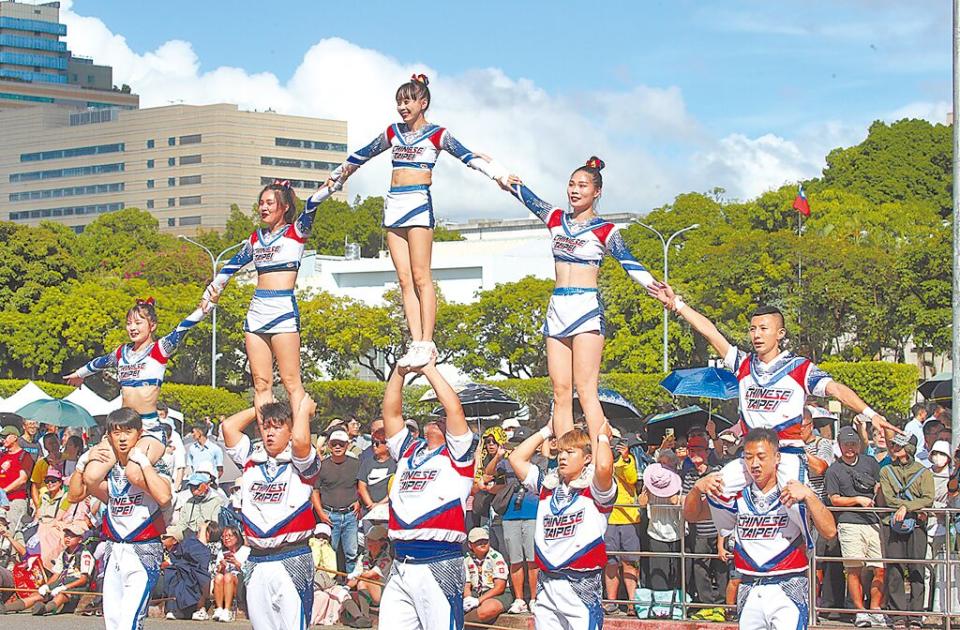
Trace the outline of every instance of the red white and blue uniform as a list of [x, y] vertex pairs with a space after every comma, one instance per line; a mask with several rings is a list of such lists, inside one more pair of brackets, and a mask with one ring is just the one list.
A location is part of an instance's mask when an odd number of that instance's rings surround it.
[[[282, 271], [298, 271], [307, 241], [312, 229], [317, 207], [334, 192], [323, 186], [306, 201], [304, 212], [291, 224], [283, 226], [279, 231], [272, 233], [261, 228], [254, 231], [241, 248], [223, 267], [208, 287], [205, 297], [222, 291], [233, 274], [252, 262], [259, 275]], [[244, 322], [244, 331], [253, 333], [268, 334], [300, 331], [300, 319], [298, 307], [293, 290], [256, 289]]]
[[247, 544], [251, 550], [244, 568], [248, 613], [254, 629], [303, 630], [308, 626], [313, 604], [314, 566], [308, 542], [317, 522], [310, 499], [314, 483], [319, 473], [321, 461], [312, 447], [307, 457], [301, 460], [293, 456], [290, 446], [275, 458], [269, 456], [261, 444], [253, 448], [248, 437], [244, 434], [237, 444], [226, 449], [228, 455], [243, 471], [239, 480], [241, 497], [241, 519]]
[[[102, 522], [101, 535], [107, 543], [103, 588], [104, 619], [107, 630], [127, 630], [140, 628], [147, 613], [150, 593], [159, 575], [163, 549], [160, 538], [166, 527], [163, 509], [148, 492], [130, 483], [122, 466], [116, 463], [109, 473], [106, 480], [109, 499]], [[169, 484], [169, 479], [164, 466], [156, 471]]]
[[[606, 254], [612, 255], [633, 280], [647, 288], [656, 281], [643, 265], [634, 258], [623, 239], [619, 228], [611, 222], [597, 216], [584, 223], [574, 221], [565, 211], [546, 202], [538, 197], [524, 185], [516, 185], [511, 190], [512, 194], [546, 225], [551, 235], [553, 256], [556, 263], [594, 267], [599, 268]], [[597, 287], [560, 287], [555, 289], [551, 298], [543, 333], [548, 337], [565, 338], [586, 332], [606, 333], [602, 302]]]
[[[94, 358], [75, 372], [83, 379], [104, 369], [115, 369], [118, 382], [122, 388], [151, 387], [160, 387], [163, 382], [168, 362], [186, 335], [206, 315], [199, 307], [177, 325], [173, 331], [148, 345], [139, 352], [134, 352], [132, 343], [123, 344], [110, 353]], [[144, 435], [158, 439], [165, 444], [165, 438], [156, 412], [140, 413]]]
[[462, 547], [466, 539], [465, 520], [466, 503], [473, 485], [476, 436], [471, 431], [459, 436], [447, 434], [445, 443], [436, 449], [429, 449], [424, 439], [414, 439], [405, 427], [387, 441], [391, 456], [397, 460], [397, 469], [389, 491], [389, 537], [393, 544], [395, 557], [381, 600], [381, 619], [390, 619], [390, 627], [402, 630], [461, 630], [464, 624], [463, 595], [465, 578]]
[[[330, 174], [331, 179], [339, 183], [347, 167], [360, 167], [376, 156], [386, 151], [391, 151], [393, 169], [432, 170], [442, 151], [446, 151], [470, 167], [483, 173], [493, 180], [506, 175], [505, 169], [497, 163], [478, 157], [457, 141], [447, 129], [430, 123], [416, 130], [410, 130], [405, 123], [397, 123], [390, 126], [367, 145], [348, 156], [347, 160]], [[434, 228], [435, 222], [429, 184], [391, 187], [385, 200], [383, 227], [390, 228], [425, 227]]]
[[765, 496], [753, 482], [738, 493], [731, 504], [725, 505], [708, 498], [708, 502], [720, 512], [716, 522], [720, 528], [734, 533], [734, 565], [743, 577], [737, 596], [741, 630], [794, 628], [806, 628], [808, 620], [809, 585], [806, 573], [808, 566], [807, 547], [805, 543], [806, 532], [789, 517], [788, 510], [780, 501], [780, 484]]
[[[777, 471], [779, 483], [783, 486], [792, 478], [808, 484], [804, 443], [799, 433], [807, 395], [823, 397], [832, 377], [809, 360], [787, 351], [782, 352], [769, 363], [762, 363], [754, 353], [745, 353], [732, 345], [724, 359], [726, 367], [735, 373], [739, 383], [739, 403], [740, 429], [745, 434], [756, 427], [774, 429], [780, 437], [780, 463]], [[727, 464], [722, 470], [725, 497], [719, 501], [729, 505], [731, 498], [746, 487], [751, 479], [741, 458]], [[808, 542], [812, 542], [807, 532], [806, 520], [802, 504], [797, 504], [788, 510], [793, 522], [807, 534]], [[719, 514], [712, 503], [711, 511], [715, 521]]]
[[554, 470], [545, 477], [539, 467], [531, 465], [523, 482], [528, 491], [539, 494], [534, 540], [536, 561], [540, 570], [534, 615], [536, 630], [597, 630], [603, 626], [602, 594], [601, 587], [602, 571], [608, 560], [604, 539], [609, 516], [617, 497], [616, 481], [604, 492], [594, 485], [593, 466], [588, 466], [579, 478], [566, 485]]

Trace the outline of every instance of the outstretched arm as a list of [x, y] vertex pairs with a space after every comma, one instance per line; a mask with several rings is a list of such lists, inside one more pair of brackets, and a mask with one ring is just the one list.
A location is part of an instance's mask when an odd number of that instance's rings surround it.
[[251, 239], [247, 239], [237, 253], [224, 265], [204, 291], [203, 298], [201, 306], [206, 307], [206, 303], [214, 299], [215, 296], [222, 292], [232, 275], [238, 271], [253, 260], [253, 246]]
[[188, 332], [205, 317], [209, 310], [205, 311], [202, 307], [198, 307], [176, 326], [174, 330], [163, 337], [159, 338], [159, 347], [164, 356], [169, 357], [172, 355]]
[[697, 332], [701, 334], [722, 358], [726, 358], [732, 346], [711, 321], [688, 305], [678, 296], [674, 292], [671, 286], [662, 283], [654, 296], [668, 308], [672, 310], [688, 322]]
[[298, 236], [305, 238], [310, 234], [318, 206], [331, 196], [334, 192], [339, 191], [342, 187], [341, 183], [337, 182], [330, 186], [323, 185], [306, 200], [304, 210], [296, 220], [294, 226]]
[[657, 297], [657, 292], [660, 288], [660, 283], [656, 281], [652, 274], [633, 256], [626, 244], [619, 229], [615, 229], [610, 235], [606, 243], [607, 251], [613, 256], [632, 279], [642, 285], [652, 297]]
[[397, 366], [388, 380], [382, 405], [382, 413], [385, 435], [388, 440], [405, 428], [402, 413], [402, 395], [404, 380], [407, 370]]
[[112, 368], [117, 366], [117, 359], [116, 352], [112, 352], [93, 359], [72, 373], [63, 377], [69, 384], [75, 387], [82, 385], [84, 379], [89, 376], [105, 369]]
[[460, 160], [465, 164], [471, 168], [481, 172], [491, 179], [502, 183], [508, 175], [507, 170], [500, 164], [487, 156], [473, 153], [465, 147], [445, 129], [441, 139], [441, 148]]
[[347, 160], [331, 172], [327, 184], [327, 188], [332, 188], [335, 183], [342, 184], [361, 166], [377, 155], [387, 150], [390, 146], [390, 141], [389, 134], [392, 133], [392, 126], [379, 135], [367, 145], [348, 156]]
[[862, 414], [871, 419], [874, 427], [901, 434], [904, 432], [901, 429], [890, 423], [886, 418], [869, 407], [850, 387], [831, 379], [827, 384], [824, 392], [829, 396], [841, 402], [844, 406], [858, 414]]
[[546, 224], [552, 212], [559, 209], [538, 197], [517, 178], [510, 178], [510, 186], [505, 189], [527, 207], [538, 218]]

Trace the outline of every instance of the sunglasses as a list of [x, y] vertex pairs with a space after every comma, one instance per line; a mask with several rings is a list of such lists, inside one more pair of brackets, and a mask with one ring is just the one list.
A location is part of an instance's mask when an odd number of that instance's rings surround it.
[[341, 448], [346, 447], [346, 443], [341, 441], [331, 441], [330, 444], [331, 448]]
[[60, 482], [63, 480], [56, 478], [54, 478], [50, 477], [52, 478], [47, 478], [44, 480], [47, 484]]

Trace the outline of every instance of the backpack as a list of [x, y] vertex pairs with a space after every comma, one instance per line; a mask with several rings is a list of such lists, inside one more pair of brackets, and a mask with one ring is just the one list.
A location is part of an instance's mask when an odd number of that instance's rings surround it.
[[490, 506], [498, 515], [504, 515], [509, 508], [510, 503], [514, 495], [518, 492], [525, 492], [517, 478], [513, 477], [508, 479], [501, 490], [493, 497]]
[[[897, 496], [902, 499], [907, 500], [912, 500], [913, 496], [908, 489], [927, 469], [923, 467], [909, 478], [906, 484], [902, 484], [893, 471], [891, 467], [886, 467], [892, 482], [897, 489]], [[893, 532], [900, 534], [909, 534], [913, 532], [916, 526], [916, 516], [906, 516], [902, 521], [898, 522], [891, 517], [890, 522], [890, 527]]]

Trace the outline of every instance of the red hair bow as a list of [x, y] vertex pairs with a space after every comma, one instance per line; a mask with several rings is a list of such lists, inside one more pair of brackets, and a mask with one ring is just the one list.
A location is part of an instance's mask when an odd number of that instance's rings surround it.
[[152, 296], [145, 299], [136, 299], [136, 305], [139, 306], [144, 305], [155, 306], [155, 300]]
[[425, 74], [417, 74], [415, 73], [411, 75], [411, 81], [421, 83], [428, 86], [429, 80]]
[[290, 181], [286, 180], [274, 179], [272, 185], [275, 186], [279, 186], [285, 188], [290, 188], [291, 186]]

